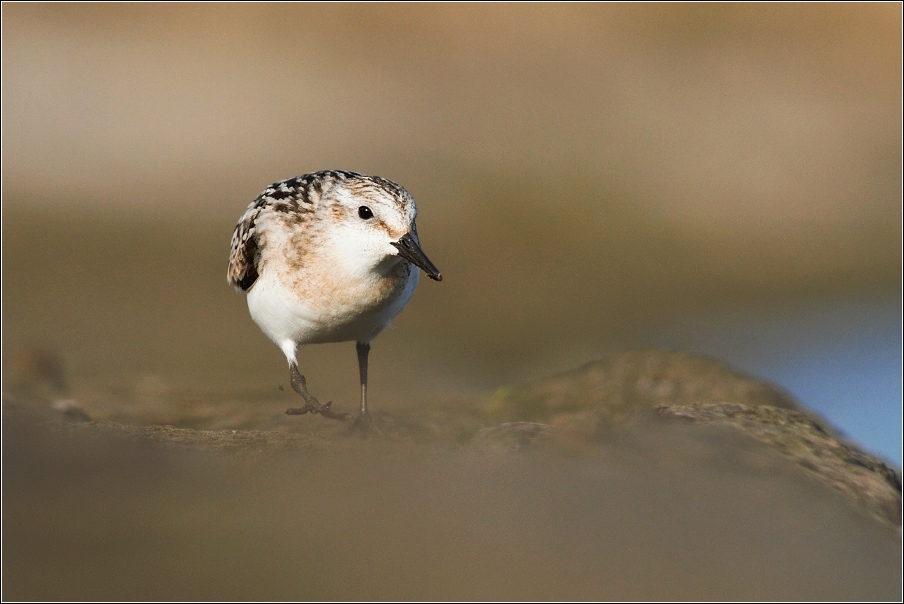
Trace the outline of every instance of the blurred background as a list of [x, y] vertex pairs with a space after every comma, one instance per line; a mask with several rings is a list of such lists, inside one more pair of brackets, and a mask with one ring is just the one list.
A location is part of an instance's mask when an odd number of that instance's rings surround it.
[[[419, 204], [419, 230], [425, 251], [443, 272], [443, 283], [424, 282], [393, 328], [376, 339], [371, 357], [371, 397], [376, 408], [454, 400], [569, 369], [616, 350], [662, 346], [710, 355], [781, 385], [870, 450], [901, 465], [901, 6], [890, 4], [774, 5], [2, 5], [3, 356], [7, 379], [22, 351], [41, 349], [57, 354], [66, 367], [69, 390], [94, 417], [180, 424], [179, 408], [209, 409], [207, 427], [224, 426], [221, 402], [264, 407], [276, 418], [293, 400], [282, 355], [249, 318], [244, 298], [225, 283], [231, 229], [248, 204], [270, 182], [316, 170], [340, 168], [388, 177], [409, 189]], [[299, 359], [315, 395], [352, 409], [358, 386], [352, 343], [305, 348]]]

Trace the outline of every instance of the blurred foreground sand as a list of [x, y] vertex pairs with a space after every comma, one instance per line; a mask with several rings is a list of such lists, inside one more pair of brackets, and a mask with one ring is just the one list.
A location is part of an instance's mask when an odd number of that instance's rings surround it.
[[[659, 599], [896, 600], [901, 590], [900, 475], [835, 440], [829, 428], [797, 411], [796, 403], [774, 387], [731, 372], [713, 361], [669, 353], [629, 353], [559, 376], [497, 393], [488, 399], [380, 414], [381, 434], [364, 440], [349, 435], [346, 423], [305, 416], [277, 431], [233, 430], [213, 431], [95, 422], [48, 407], [39, 387], [4, 394], [4, 597], [15, 599], [528, 599]], [[502, 414], [516, 423], [492, 424]]]

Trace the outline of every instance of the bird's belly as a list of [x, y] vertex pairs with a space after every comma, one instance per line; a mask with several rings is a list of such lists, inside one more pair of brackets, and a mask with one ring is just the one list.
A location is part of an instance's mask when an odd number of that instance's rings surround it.
[[346, 284], [340, 287], [326, 283], [293, 279], [287, 284], [284, 279], [261, 278], [248, 293], [248, 303], [251, 316], [269, 338], [281, 346], [287, 339], [299, 344], [351, 341], [369, 341], [385, 328], [410, 299], [417, 281], [417, 272], [411, 271], [403, 277], [381, 278]]

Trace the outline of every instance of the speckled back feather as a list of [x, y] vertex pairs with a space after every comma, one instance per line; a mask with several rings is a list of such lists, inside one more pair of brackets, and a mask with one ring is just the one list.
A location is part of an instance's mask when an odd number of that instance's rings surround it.
[[256, 227], [257, 220], [263, 213], [272, 212], [292, 214], [302, 218], [313, 215], [322, 194], [337, 182], [363, 176], [358, 173], [338, 170], [328, 170], [298, 176], [274, 183], [265, 189], [249, 206], [238, 222], [232, 236], [230, 257], [227, 274], [227, 281], [239, 291], [247, 291], [252, 287], [258, 277], [258, 267], [260, 256]]

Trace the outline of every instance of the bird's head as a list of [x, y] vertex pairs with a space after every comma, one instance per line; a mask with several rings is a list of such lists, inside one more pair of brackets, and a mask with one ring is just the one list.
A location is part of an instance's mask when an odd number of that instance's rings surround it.
[[402, 258], [420, 268], [431, 278], [437, 281], [442, 279], [441, 273], [420, 248], [415, 221], [417, 210], [414, 200], [408, 191], [397, 184], [384, 178], [358, 175], [338, 182], [325, 192], [319, 209], [332, 224], [332, 243], [341, 248], [344, 256], [359, 261], [364, 265], [379, 266], [394, 258]]

